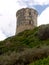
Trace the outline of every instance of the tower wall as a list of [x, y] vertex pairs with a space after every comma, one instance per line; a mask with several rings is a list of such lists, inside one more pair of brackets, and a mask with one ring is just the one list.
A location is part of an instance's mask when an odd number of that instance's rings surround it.
[[25, 30], [32, 29], [37, 26], [37, 15], [38, 15], [37, 11], [31, 8], [23, 8], [19, 10], [18, 10], [16, 14], [17, 19], [17, 23], [16, 34]]

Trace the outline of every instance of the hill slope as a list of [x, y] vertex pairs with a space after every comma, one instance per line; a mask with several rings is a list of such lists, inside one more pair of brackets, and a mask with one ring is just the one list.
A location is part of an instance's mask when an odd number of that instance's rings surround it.
[[[49, 24], [46, 25], [42, 25], [38, 27], [37, 27], [33, 30], [26, 30], [20, 33], [19, 34], [12, 37], [10, 37], [6, 39], [5, 40], [0, 42], [0, 65], [19, 65], [17, 64], [22, 65], [26, 65], [36, 61], [37, 60], [41, 61], [39, 59], [43, 60], [41, 59], [46, 58], [49, 56]], [[31, 65], [33, 65], [32, 63]], [[37, 63], [37, 65], [38, 65], [38, 64]], [[44, 65], [44, 64], [43, 63], [43, 65]]]

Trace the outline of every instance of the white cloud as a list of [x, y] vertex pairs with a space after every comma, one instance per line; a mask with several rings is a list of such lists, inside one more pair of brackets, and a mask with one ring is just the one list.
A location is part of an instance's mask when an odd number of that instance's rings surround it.
[[23, 6], [20, 4], [19, 4], [18, 0], [0, 0], [0, 29], [5, 32], [4, 33], [7, 37], [10, 36], [11, 36], [15, 34], [16, 26], [16, 12], [17, 10], [27, 6], [27, 5], [24, 4]]
[[49, 4], [49, 0], [34, 0], [34, 4], [37, 5], [48, 5]]
[[47, 7], [41, 14], [38, 18], [38, 25], [45, 24], [49, 24], [49, 7]]
[[1, 29], [0, 31], [0, 41], [6, 39], [6, 37], [2, 31]]
[[[4, 36], [5, 34], [7, 38], [8, 37], [11, 36], [15, 34], [16, 26], [16, 12], [17, 10], [27, 6], [27, 5], [24, 4], [23, 6], [20, 4], [19, 4], [18, 0], [0, 0], [0, 27], [1, 31], [4, 31]], [[2, 33], [0, 34], [4, 37], [2, 34]]]
[[32, 5], [49, 5], [49, 0], [17, 0], [18, 3], [22, 5], [27, 5], [28, 7], [32, 7]]

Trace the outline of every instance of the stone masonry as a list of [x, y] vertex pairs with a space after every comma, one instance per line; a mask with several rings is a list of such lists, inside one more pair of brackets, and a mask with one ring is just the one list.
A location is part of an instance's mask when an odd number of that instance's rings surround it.
[[25, 30], [32, 29], [34, 29], [37, 25], [37, 18], [38, 14], [37, 11], [31, 8], [23, 8], [19, 10], [18, 10], [16, 14], [17, 19], [17, 23], [16, 34]]

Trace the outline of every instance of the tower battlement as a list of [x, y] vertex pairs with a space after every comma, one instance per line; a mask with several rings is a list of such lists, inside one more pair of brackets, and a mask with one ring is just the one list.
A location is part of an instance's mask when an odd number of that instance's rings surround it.
[[16, 34], [25, 30], [32, 29], [34, 29], [37, 25], [37, 18], [38, 14], [36, 10], [31, 8], [23, 8], [19, 10], [18, 10], [16, 14], [17, 19], [17, 23]]

